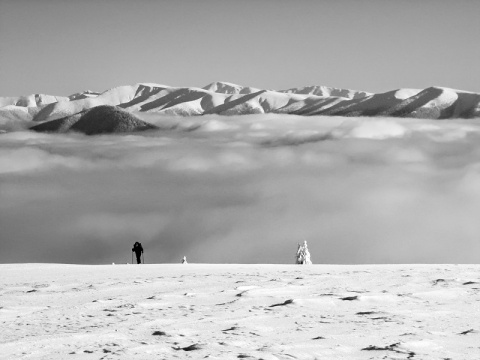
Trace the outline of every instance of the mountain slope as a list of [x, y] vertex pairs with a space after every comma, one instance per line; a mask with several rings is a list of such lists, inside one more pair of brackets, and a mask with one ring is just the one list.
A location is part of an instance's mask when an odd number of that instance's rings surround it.
[[149, 130], [156, 129], [157, 127], [141, 120], [132, 114], [116, 106], [101, 105], [77, 114], [60, 119], [53, 120], [45, 122], [31, 128], [33, 130], [40, 132], [69, 132], [71, 131], [83, 133], [89, 135], [120, 133]]
[[119, 86], [100, 93], [90, 91], [86, 91], [65, 97], [38, 94], [26, 96], [0, 98], [0, 124], [10, 121], [36, 122], [41, 123], [54, 120], [64, 119], [101, 105], [118, 106], [128, 112], [151, 112], [161, 114], [187, 116], [211, 114], [226, 115], [269, 113], [276, 113], [302, 115], [357, 116], [386, 116], [436, 119], [457, 118], [471, 118], [480, 116], [480, 94], [440, 87], [432, 87], [425, 89], [399, 89], [377, 94], [367, 92], [321, 86], [313, 86], [276, 91], [247, 87], [225, 82], [214, 82], [202, 88], [192, 87], [173, 87], [152, 83], [141, 83], [130, 86]]

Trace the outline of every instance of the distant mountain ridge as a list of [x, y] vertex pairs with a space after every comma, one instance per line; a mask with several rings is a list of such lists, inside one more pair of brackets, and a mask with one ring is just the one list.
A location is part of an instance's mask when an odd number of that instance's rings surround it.
[[424, 89], [399, 89], [381, 93], [376, 93], [320, 86], [312, 86], [282, 90], [269, 90], [243, 86], [226, 82], [214, 82], [202, 88], [194, 87], [174, 87], [152, 83], [139, 83], [134, 85], [120, 86], [101, 92], [86, 91], [68, 96], [57, 96], [38, 94], [16, 97], [0, 97], [0, 122], [11, 121], [35, 122], [40, 123], [69, 117], [100, 105], [118, 106], [129, 112], [151, 112], [161, 114], [185, 116], [197, 116], [209, 114], [228, 115], [239, 115], [269, 113], [290, 114], [308, 116], [317, 115], [340, 116], [383, 116], [437, 119], [480, 117], [480, 94], [440, 87], [431, 87]]

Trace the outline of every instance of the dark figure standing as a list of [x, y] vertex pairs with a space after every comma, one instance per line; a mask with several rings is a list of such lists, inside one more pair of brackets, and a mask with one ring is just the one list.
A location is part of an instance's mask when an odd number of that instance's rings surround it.
[[141, 256], [143, 252], [143, 248], [140, 242], [135, 242], [134, 247], [133, 245], [132, 251], [135, 252], [136, 257], [137, 261], [137, 264], [141, 264]]

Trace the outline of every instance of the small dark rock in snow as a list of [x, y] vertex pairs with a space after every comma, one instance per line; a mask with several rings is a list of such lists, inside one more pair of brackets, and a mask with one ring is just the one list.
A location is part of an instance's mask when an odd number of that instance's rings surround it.
[[161, 331], [154, 331], [152, 334], [152, 335], [157, 336], [165, 336], [166, 334], [165, 332]]
[[270, 305], [269, 307], [283, 306], [293, 303], [294, 300], [293, 299], [289, 299], [285, 301], [286, 302]]
[[364, 348], [360, 350], [367, 351], [394, 351], [395, 349], [399, 344], [400, 343], [395, 343], [390, 345], [382, 347], [371, 345], [365, 348]]
[[199, 350], [202, 348], [198, 345], [200, 344], [192, 344], [192, 345], [182, 348], [181, 349], [185, 351], [190, 351]]
[[367, 311], [365, 312], [357, 312], [356, 315], [369, 315], [376, 314], [376, 312], [372, 311]]

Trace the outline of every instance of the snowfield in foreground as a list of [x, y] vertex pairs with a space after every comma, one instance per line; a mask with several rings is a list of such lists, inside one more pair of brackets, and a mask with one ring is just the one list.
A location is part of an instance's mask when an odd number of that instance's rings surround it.
[[0, 359], [239, 359], [478, 359], [480, 355], [480, 265], [321, 265], [305, 266], [283, 265], [209, 265], [205, 264], [173, 265], [103, 265], [97, 266], [34, 264], [0, 264], [0, 306], [1, 335], [0, 340]]

